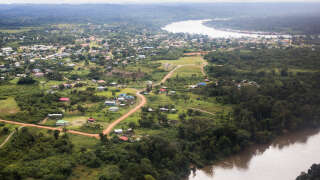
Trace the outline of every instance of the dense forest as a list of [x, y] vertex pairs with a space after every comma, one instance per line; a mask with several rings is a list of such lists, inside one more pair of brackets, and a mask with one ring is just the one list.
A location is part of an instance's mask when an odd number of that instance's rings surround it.
[[314, 34], [316, 35], [320, 33], [319, 15], [316, 14], [312, 15], [294, 15], [278, 16], [256, 17], [245, 17], [235, 18], [223, 21], [219, 20], [214, 20], [207, 23], [207, 25], [217, 28], [227, 28], [246, 31], [248, 30], [253, 31], [276, 32], [282, 33], [303, 34]]
[[297, 180], [316, 180], [320, 179], [320, 164], [313, 164], [310, 169], [309, 169], [307, 173], [303, 172], [295, 179]]
[[256, 142], [267, 142], [271, 137], [276, 136], [288, 130], [292, 130], [307, 126], [315, 127], [319, 125], [320, 109], [319, 83], [320, 77], [318, 59], [319, 52], [310, 52], [306, 49], [290, 49], [281, 51], [275, 50], [259, 50], [252, 52], [232, 52], [223, 54], [219, 53], [211, 53], [205, 57], [211, 62], [220, 64], [220, 66], [211, 66], [207, 68], [210, 76], [217, 78], [217, 83], [213, 84], [202, 90], [198, 93], [204, 93], [209, 96], [215, 96], [219, 102], [229, 104], [234, 104], [233, 120], [230, 123], [245, 131], [249, 138]]

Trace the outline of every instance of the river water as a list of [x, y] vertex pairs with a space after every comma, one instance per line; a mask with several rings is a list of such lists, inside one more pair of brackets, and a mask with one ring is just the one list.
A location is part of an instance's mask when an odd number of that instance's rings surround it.
[[294, 180], [303, 171], [307, 171], [313, 163], [320, 163], [320, 130], [311, 129], [285, 135], [276, 139], [270, 144], [250, 147], [250, 148], [242, 152], [232, 156], [211, 166], [196, 170], [196, 172], [191, 174], [188, 179], [191, 180]]
[[227, 31], [223, 30], [219, 30], [214, 28], [205, 26], [203, 23], [204, 23], [211, 20], [187, 20], [189, 21], [184, 21], [176, 22], [169, 24], [162, 28], [164, 30], [174, 33], [181, 33], [198, 34], [207, 35], [212, 38], [233, 38], [250, 37], [255, 38], [260, 37], [271, 38], [276, 37], [278, 36], [272, 35], [268, 35], [254, 34], [254, 32], [249, 34], [244, 33]]

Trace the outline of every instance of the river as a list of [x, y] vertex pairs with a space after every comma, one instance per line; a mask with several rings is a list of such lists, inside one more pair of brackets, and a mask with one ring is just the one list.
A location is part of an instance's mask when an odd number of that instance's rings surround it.
[[175, 22], [170, 24], [169, 24], [162, 28], [164, 30], [174, 33], [181, 33], [198, 34], [207, 35], [212, 38], [233, 38], [250, 37], [255, 38], [260, 37], [271, 38], [278, 37], [275, 35], [267, 35], [255, 34], [254, 32], [249, 34], [237, 32], [228, 31], [224, 30], [220, 30], [210, 27], [204, 25], [205, 21], [206, 22], [211, 20], [188, 20], [186, 21]]
[[285, 135], [274, 140], [271, 144], [254, 146], [242, 152], [232, 156], [222, 161], [210, 166], [197, 170], [189, 176], [188, 180], [294, 180], [303, 171], [307, 171], [313, 163], [320, 163], [320, 131], [314, 129], [301, 131], [291, 134]]

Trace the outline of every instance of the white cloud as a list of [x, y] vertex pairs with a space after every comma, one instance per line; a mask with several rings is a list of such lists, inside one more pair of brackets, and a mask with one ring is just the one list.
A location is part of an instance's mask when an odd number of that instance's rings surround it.
[[0, 3], [6, 4], [19, 3], [25, 3], [46, 4], [59, 4], [63, 3], [67, 4], [71, 4], [92, 3], [169, 3], [198, 2], [320, 2], [320, 0], [0, 0]]

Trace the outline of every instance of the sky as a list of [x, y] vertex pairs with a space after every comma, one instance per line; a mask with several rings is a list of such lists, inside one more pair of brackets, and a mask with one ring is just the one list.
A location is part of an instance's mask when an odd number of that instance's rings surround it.
[[320, 0], [0, 0], [0, 3], [5, 4], [20, 3], [24, 3], [45, 4], [71, 4], [92, 3], [117, 3], [121, 4], [126, 3], [180, 3], [201, 2], [214, 2], [212, 3], [219, 2], [320, 2]]

